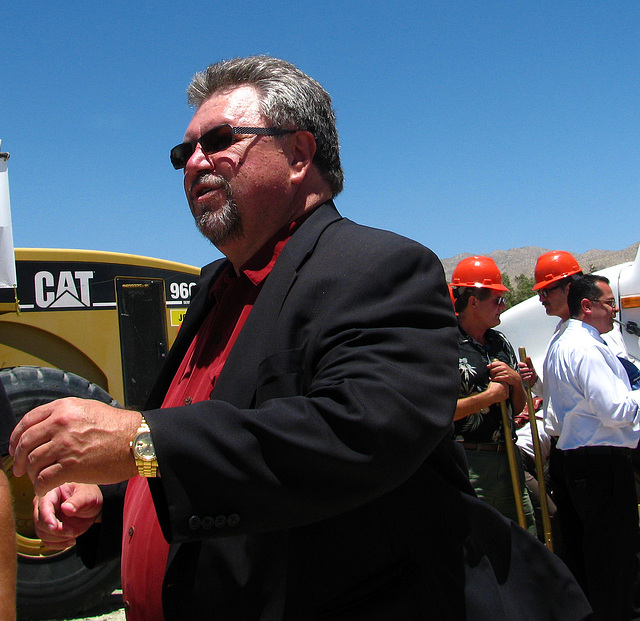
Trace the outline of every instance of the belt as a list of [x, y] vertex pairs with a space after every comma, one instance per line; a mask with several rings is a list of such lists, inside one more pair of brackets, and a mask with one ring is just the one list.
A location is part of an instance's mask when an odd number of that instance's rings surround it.
[[459, 443], [467, 450], [484, 451], [501, 452], [506, 450], [506, 445], [503, 443], [478, 443], [464, 442], [464, 441]]
[[588, 446], [574, 449], [562, 450], [563, 455], [572, 455], [576, 456], [583, 455], [612, 455], [614, 454], [631, 455], [632, 449], [627, 447], [601, 446]]

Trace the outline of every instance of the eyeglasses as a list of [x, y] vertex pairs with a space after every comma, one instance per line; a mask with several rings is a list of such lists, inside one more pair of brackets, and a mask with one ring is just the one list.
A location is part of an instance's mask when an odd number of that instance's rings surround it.
[[481, 302], [489, 302], [493, 303], [497, 306], [499, 306], [503, 304], [506, 304], [506, 299], [503, 295], [499, 297], [488, 297], [483, 300], [478, 300]]
[[210, 154], [225, 150], [233, 144], [235, 134], [248, 134], [266, 136], [278, 136], [286, 134], [294, 133], [299, 130], [266, 127], [233, 127], [228, 124], [222, 124], [202, 134], [198, 140], [180, 144], [171, 149], [170, 156], [171, 162], [176, 170], [183, 169], [188, 161], [195, 151], [197, 144], [200, 144], [202, 151], [206, 154]]
[[538, 294], [541, 299], [546, 299], [551, 292], [558, 289], [562, 287], [564, 285], [556, 285], [556, 286], [548, 288], [538, 290]]
[[610, 299], [603, 300], [597, 299], [590, 299], [590, 301], [595, 302], [599, 302], [612, 308], [617, 308], [616, 300], [612, 298]]

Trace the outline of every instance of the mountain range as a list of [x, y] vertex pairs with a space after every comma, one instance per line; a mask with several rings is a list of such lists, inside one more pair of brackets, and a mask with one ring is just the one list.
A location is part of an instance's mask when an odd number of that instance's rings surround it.
[[[496, 250], [487, 255], [495, 261], [502, 274], [507, 274], [512, 282], [519, 275], [533, 276], [536, 262], [538, 257], [550, 249], [530, 246], [505, 250]], [[640, 241], [625, 249], [613, 251], [593, 249], [581, 254], [568, 250], [576, 259], [585, 272], [591, 272], [635, 259]], [[473, 255], [469, 253], [463, 253], [451, 258], [441, 259], [446, 274], [447, 282], [450, 282], [451, 276], [456, 265], [463, 259]]]
[[[535, 246], [527, 246], [523, 248], [513, 248], [509, 250], [495, 250], [487, 255], [493, 259], [503, 275], [507, 274], [513, 283], [516, 276], [523, 274], [527, 276], [532, 276], [539, 256], [550, 250], [546, 248], [539, 248]], [[580, 254], [568, 250], [577, 260], [584, 272], [591, 272], [634, 260], [638, 251], [639, 242], [622, 250], [589, 250]], [[440, 259], [447, 278], [447, 282], [450, 282], [453, 271], [458, 263], [467, 257], [474, 256], [468, 253], [463, 253], [449, 259]]]

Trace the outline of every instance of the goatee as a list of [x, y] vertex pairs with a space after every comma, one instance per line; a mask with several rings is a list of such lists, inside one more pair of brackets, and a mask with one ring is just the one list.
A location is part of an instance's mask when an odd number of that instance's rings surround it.
[[[226, 197], [226, 202], [222, 207], [212, 210], [206, 208], [200, 216], [194, 217], [198, 230], [216, 246], [223, 244], [231, 239], [241, 236], [242, 232], [242, 220], [230, 186], [227, 180], [220, 176], [207, 173], [195, 180], [193, 185], [200, 183], [206, 183], [219, 186], [224, 190]], [[195, 211], [192, 206], [192, 213]]]

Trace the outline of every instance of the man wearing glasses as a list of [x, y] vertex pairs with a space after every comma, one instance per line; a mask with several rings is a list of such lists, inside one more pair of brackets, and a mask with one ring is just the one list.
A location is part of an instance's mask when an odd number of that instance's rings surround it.
[[[456, 326], [441, 264], [429, 249], [394, 234], [362, 227], [341, 217], [332, 202], [343, 182], [335, 120], [330, 97], [318, 83], [287, 62], [266, 56], [220, 62], [197, 74], [187, 92], [196, 110], [182, 143], [171, 150], [171, 165], [183, 173], [184, 190], [198, 229], [227, 257], [205, 267], [179, 334], [144, 412], [118, 412], [100, 403], [63, 400], [27, 413], [12, 437], [16, 474], [28, 472], [42, 498], [37, 508], [36, 528], [48, 545], [63, 547], [76, 539], [88, 563], [121, 551], [123, 588], [128, 620], [213, 619], [220, 621], [393, 620], [460, 619], [485, 606], [492, 614], [507, 607], [542, 609], [538, 618], [582, 618], [588, 609], [576, 583], [525, 533], [513, 532], [507, 522], [472, 496], [463, 458], [450, 436], [458, 388]], [[532, 558], [540, 559], [558, 597], [540, 598], [536, 589], [521, 592]], [[130, 479], [129, 484], [98, 487], [92, 483], [116, 483]]]
[[[553, 250], [540, 255], [537, 260], [534, 273], [535, 283], [533, 290], [539, 296], [539, 300], [547, 315], [560, 318], [551, 342], [559, 336], [564, 328], [570, 316], [567, 300], [568, 290], [572, 281], [578, 279], [583, 275], [583, 271], [575, 258], [568, 252], [560, 250]], [[614, 353], [623, 359], [630, 360], [620, 331], [615, 325], [612, 330], [602, 336]], [[542, 380], [535, 371], [531, 359], [527, 358], [527, 363], [520, 363], [520, 369], [523, 376], [529, 383], [534, 393], [543, 397], [543, 385]]]
[[600, 336], [611, 330], [618, 307], [607, 278], [595, 275], [585, 275], [570, 284], [567, 301], [571, 317], [562, 333], [550, 346], [544, 363], [545, 407], [553, 411], [558, 437], [557, 448], [562, 454], [562, 471], [570, 505], [557, 502], [558, 514], [570, 511], [575, 536], [564, 542], [565, 546], [574, 546], [569, 552], [575, 564], [572, 568], [594, 608], [595, 618], [604, 620], [631, 619], [633, 586], [637, 568], [638, 508], [631, 454], [640, 437], [640, 392], [631, 389], [626, 371], [616, 356]]
[[[512, 419], [524, 409], [526, 398], [522, 380], [518, 371], [518, 362], [512, 347], [505, 337], [493, 328], [500, 324], [500, 316], [506, 307], [504, 295], [509, 290], [503, 285], [501, 273], [493, 260], [485, 256], [471, 256], [460, 261], [454, 270], [451, 284], [455, 308], [458, 317], [459, 369], [461, 381], [454, 419], [454, 437], [465, 449], [471, 482], [478, 496], [512, 520], [519, 522], [505, 440], [505, 433], [515, 442], [515, 426]], [[524, 473], [520, 453], [516, 451], [516, 464], [527, 528], [535, 536], [536, 530], [533, 509], [524, 481]], [[506, 404], [510, 429], [504, 429], [501, 409], [502, 401]]]
[[[570, 316], [567, 301], [568, 288], [571, 282], [584, 274], [576, 259], [567, 251], [555, 250], [544, 253], [538, 257], [534, 272], [535, 284], [532, 289], [539, 296], [539, 300], [547, 315], [559, 317], [560, 321], [557, 325], [551, 342], [559, 336]], [[531, 358], [527, 358], [526, 362], [519, 363], [521, 373], [523, 377], [530, 385], [533, 392], [542, 397], [543, 393], [543, 385], [533, 366]]]
[[[549, 480], [552, 496], [549, 503], [554, 519], [554, 537], [558, 539], [556, 549], [561, 557], [575, 573], [582, 564], [580, 553], [578, 560], [573, 558], [573, 554], [580, 547], [581, 535], [573, 526], [580, 519], [573, 514], [573, 508], [564, 482], [563, 463], [563, 452], [556, 448], [559, 431], [558, 421], [553, 409], [545, 397], [545, 389], [543, 378], [538, 376], [530, 358], [524, 363], [519, 363], [522, 376], [529, 384], [533, 392], [547, 402], [544, 414], [544, 426], [539, 429], [540, 433], [548, 436], [550, 445], [549, 464]], [[560, 337], [568, 325], [570, 314], [567, 297], [572, 282], [581, 278], [583, 272], [578, 262], [571, 253], [561, 250], [553, 250], [540, 255], [537, 260], [534, 273], [535, 283], [533, 290], [538, 294], [540, 302], [548, 315], [558, 317], [559, 321], [547, 349]], [[620, 330], [616, 327], [601, 335], [611, 351], [624, 360], [623, 364], [631, 364]], [[564, 510], [560, 512], [555, 511], [557, 505], [563, 505]]]

